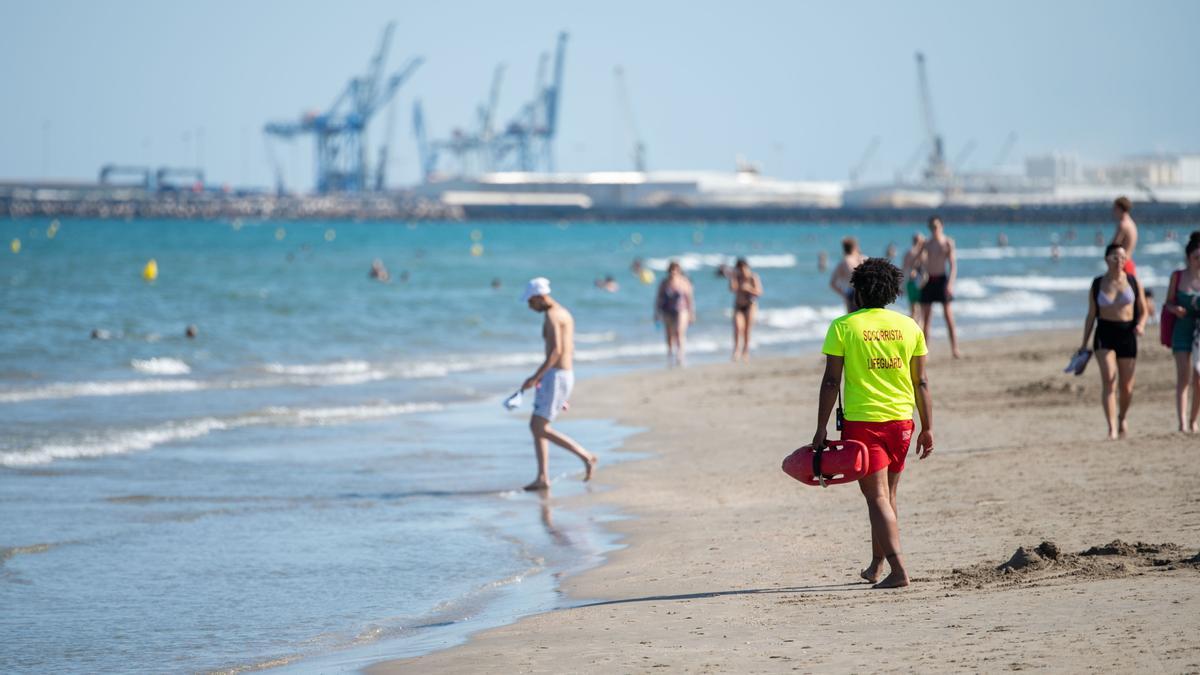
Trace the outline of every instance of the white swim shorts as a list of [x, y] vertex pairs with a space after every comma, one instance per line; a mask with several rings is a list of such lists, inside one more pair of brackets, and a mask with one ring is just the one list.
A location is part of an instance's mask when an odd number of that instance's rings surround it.
[[549, 421], [553, 421], [566, 405], [574, 385], [574, 371], [552, 368], [543, 376], [537, 389], [535, 397], [533, 414], [543, 418]]

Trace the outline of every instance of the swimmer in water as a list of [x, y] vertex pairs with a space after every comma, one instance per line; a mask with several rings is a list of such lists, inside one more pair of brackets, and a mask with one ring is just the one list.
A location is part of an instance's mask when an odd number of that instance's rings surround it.
[[388, 283], [390, 280], [390, 274], [381, 259], [377, 258], [373, 260], [368, 277], [383, 283]]

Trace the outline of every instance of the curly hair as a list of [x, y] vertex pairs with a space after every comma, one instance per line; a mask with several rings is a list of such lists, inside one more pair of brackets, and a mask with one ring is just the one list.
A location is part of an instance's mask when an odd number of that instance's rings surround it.
[[864, 308], [881, 308], [893, 303], [900, 294], [904, 278], [903, 272], [885, 258], [869, 258], [856, 267], [851, 276], [850, 283], [857, 295], [860, 305]]

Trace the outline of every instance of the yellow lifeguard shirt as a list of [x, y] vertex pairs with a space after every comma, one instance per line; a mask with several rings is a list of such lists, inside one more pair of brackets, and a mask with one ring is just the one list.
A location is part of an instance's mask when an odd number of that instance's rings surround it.
[[910, 366], [911, 357], [927, 355], [927, 348], [922, 331], [910, 317], [884, 308], [866, 308], [837, 318], [830, 325], [822, 348], [823, 354], [844, 357], [844, 418], [851, 421], [880, 422], [911, 419], [915, 402]]

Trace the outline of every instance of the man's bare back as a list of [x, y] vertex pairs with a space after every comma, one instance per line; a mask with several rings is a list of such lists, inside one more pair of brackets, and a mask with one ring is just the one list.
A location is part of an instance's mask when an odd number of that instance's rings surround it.
[[1117, 245], [1122, 246], [1126, 251], [1129, 258], [1132, 259], [1138, 239], [1138, 233], [1136, 223], [1128, 213], [1125, 212], [1117, 224], [1113, 239], [1111, 243]]
[[560, 347], [558, 358], [549, 364], [549, 368], [558, 368], [564, 370], [573, 370], [574, 332], [574, 323], [573, 318], [569, 311], [561, 305], [557, 304], [545, 312], [543, 328], [543, 335], [545, 343], [545, 353], [548, 358], [554, 353], [556, 347]]

